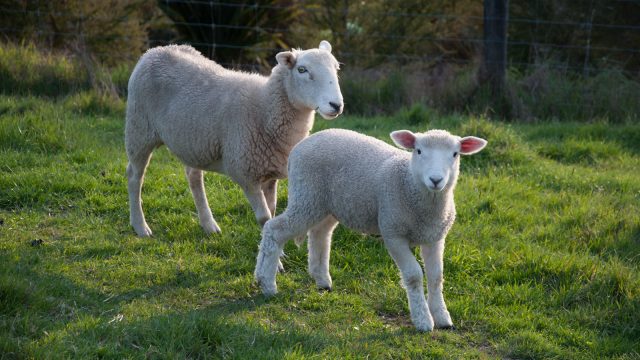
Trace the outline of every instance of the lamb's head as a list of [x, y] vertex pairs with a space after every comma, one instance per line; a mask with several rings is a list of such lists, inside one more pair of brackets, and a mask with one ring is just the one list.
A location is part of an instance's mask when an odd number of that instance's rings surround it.
[[390, 136], [397, 145], [406, 149], [413, 149], [411, 161], [411, 170], [415, 179], [429, 191], [438, 192], [455, 186], [459, 171], [459, 155], [470, 155], [481, 151], [488, 143], [484, 139], [472, 136], [463, 137], [455, 136], [444, 130], [431, 130], [421, 134], [415, 134], [407, 130], [393, 131]]
[[281, 52], [276, 55], [277, 67], [282, 67], [285, 72], [284, 82], [288, 97], [292, 104], [297, 107], [315, 110], [325, 119], [334, 119], [343, 112], [343, 99], [339, 85], [338, 78], [339, 63], [331, 53], [331, 46], [329, 42], [323, 40], [317, 49], [296, 50]]

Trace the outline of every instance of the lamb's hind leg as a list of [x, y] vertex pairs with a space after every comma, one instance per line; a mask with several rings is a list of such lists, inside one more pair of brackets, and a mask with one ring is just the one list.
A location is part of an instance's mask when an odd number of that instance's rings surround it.
[[200, 225], [207, 234], [216, 233], [220, 233], [221, 230], [212, 215], [207, 199], [204, 186], [203, 175], [203, 171], [198, 169], [193, 168], [186, 166], [185, 170], [191, 192], [197, 209]]
[[279, 257], [287, 240], [292, 239], [303, 234], [312, 226], [325, 216], [315, 216], [305, 211], [291, 211], [288, 209], [283, 213], [268, 221], [264, 226], [254, 275], [264, 294], [268, 296], [278, 293], [275, 279], [279, 261]]
[[127, 146], [127, 153], [129, 160], [126, 170], [126, 174], [128, 179], [128, 190], [130, 210], [130, 223], [139, 237], [145, 237], [151, 236], [152, 232], [145, 220], [145, 218], [142, 207], [141, 193], [145, 172], [151, 157], [154, 146], [153, 145], [144, 146], [139, 149], [132, 149], [131, 146]]
[[331, 242], [331, 238], [333, 231], [339, 222], [333, 216], [329, 216], [309, 230], [308, 235], [308, 266], [308, 270], [310, 274], [314, 279], [318, 288], [331, 291], [332, 281], [329, 271], [329, 263]]

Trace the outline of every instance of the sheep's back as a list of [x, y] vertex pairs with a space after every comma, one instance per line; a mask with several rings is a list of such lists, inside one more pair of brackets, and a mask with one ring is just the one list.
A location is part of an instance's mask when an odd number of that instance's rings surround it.
[[237, 143], [239, 138], [248, 126], [241, 123], [253, 123], [258, 115], [255, 109], [260, 107], [258, 91], [266, 82], [266, 78], [259, 75], [228, 70], [203, 56], [192, 47], [171, 45], [152, 49], [143, 55], [130, 78], [128, 103], [135, 104], [137, 114], [145, 120], [166, 146], [185, 163], [191, 166], [206, 169], [217, 169], [215, 163], [221, 159], [223, 149], [230, 146], [224, 142]]

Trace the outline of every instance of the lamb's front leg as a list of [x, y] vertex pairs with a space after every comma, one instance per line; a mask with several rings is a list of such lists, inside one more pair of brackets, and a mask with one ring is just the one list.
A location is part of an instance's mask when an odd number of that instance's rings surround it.
[[403, 283], [407, 293], [411, 317], [412, 321], [417, 329], [421, 331], [432, 331], [434, 323], [428, 308], [424, 293], [422, 269], [413, 254], [407, 240], [402, 238], [385, 239], [385, 246], [399, 268], [401, 272]]
[[443, 262], [444, 240], [431, 244], [421, 245], [421, 254], [424, 262], [425, 270], [427, 276], [428, 296], [428, 306], [435, 323], [435, 326], [439, 328], [452, 328], [453, 324], [445, 303], [443, 296]]

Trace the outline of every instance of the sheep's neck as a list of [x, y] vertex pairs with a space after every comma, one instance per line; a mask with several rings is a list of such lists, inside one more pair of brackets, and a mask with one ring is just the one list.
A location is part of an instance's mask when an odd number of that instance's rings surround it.
[[286, 140], [289, 146], [292, 146], [307, 136], [313, 124], [313, 109], [302, 109], [298, 108], [289, 100], [284, 82], [284, 77], [279, 74], [272, 74], [267, 84], [265, 95], [265, 100], [267, 104], [267, 120], [264, 125], [265, 134], [270, 137]]

